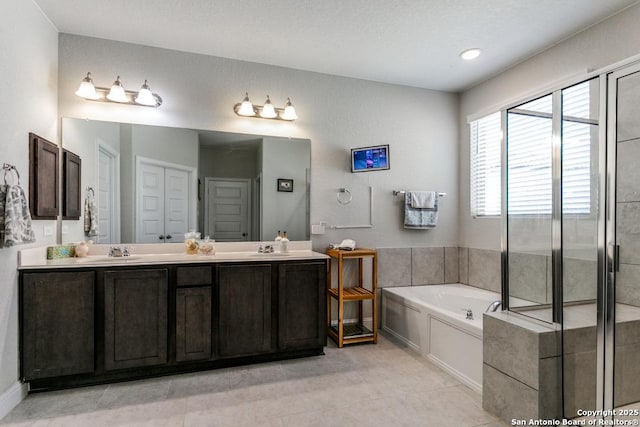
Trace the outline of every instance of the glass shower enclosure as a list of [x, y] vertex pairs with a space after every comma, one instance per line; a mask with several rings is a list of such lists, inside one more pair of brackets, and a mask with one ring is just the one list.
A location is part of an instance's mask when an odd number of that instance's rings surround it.
[[566, 418], [575, 418], [587, 411], [625, 406], [638, 408], [640, 400], [640, 65], [634, 69], [601, 75], [524, 102], [502, 112], [503, 146], [503, 304], [506, 309], [556, 328], [561, 336], [562, 415]]

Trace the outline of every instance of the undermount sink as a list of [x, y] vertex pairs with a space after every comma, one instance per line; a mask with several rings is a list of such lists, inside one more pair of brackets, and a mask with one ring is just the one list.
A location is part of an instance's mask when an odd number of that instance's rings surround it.
[[96, 256], [91, 256], [87, 257], [78, 259], [78, 262], [87, 263], [114, 263], [132, 261], [141, 259], [135, 256], [119, 257]]
[[277, 256], [275, 257], [282, 256], [290, 256], [290, 254], [288, 253], [273, 252], [271, 253], [254, 253], [249, 256], [262, 257]]

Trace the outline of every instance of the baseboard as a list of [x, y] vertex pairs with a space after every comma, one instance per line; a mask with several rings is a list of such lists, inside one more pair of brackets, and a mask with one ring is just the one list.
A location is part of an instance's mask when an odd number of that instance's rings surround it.
[[3, 418], [16, 406], [26, 397], [28, 390], [27, 385], [17, 382], [6, 391], [0, 395], [0, 420]]

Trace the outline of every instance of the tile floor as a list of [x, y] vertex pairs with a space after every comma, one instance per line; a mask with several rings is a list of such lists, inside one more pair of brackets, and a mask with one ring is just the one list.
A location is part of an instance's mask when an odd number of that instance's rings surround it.
[[186, 426], [222, 427], [227, 426], [326, 426], [372, 426], [502, 427], [507, 426], [482, 410], [480, 396], [417, 354], [386, 335], [381, 334], [377, 345], [365, 344], [338, 349], [330, 340], [325, 356], [321, 356], [159, 378], [30, 395], [0, 422], [0, 426], [38, 427], [43, 426]]

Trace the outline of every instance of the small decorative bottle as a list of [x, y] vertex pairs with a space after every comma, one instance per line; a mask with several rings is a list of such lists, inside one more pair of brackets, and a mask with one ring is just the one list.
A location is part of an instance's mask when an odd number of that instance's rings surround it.
[[280, 242], [282, 239], [281, 231], [279, 230], [278, 229], [277, 235], [275, 239], [275, 242]]
[[289, 240], [287, 236], [287, 232], [285, 230], [284, 233], [280, 241], [280, 252], [283, 253], [288, 253], [288, 246]]
[[75, 249], [75, 253], [76, 257], [85, 257], [88, 255], [89, 249], [88, 245], [85, 241], [81, 241], [76, 245]]

